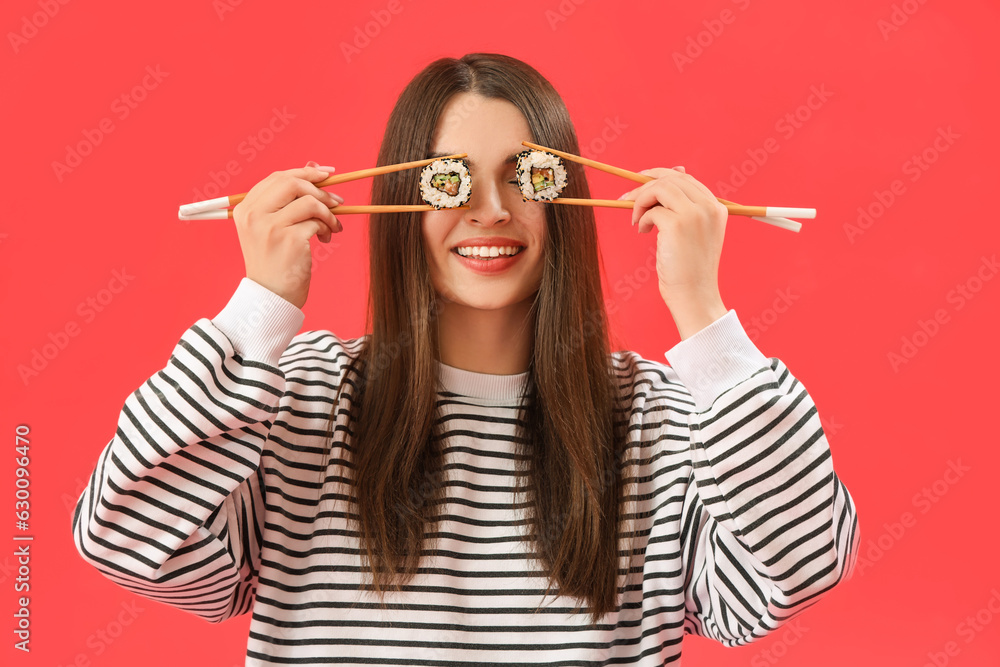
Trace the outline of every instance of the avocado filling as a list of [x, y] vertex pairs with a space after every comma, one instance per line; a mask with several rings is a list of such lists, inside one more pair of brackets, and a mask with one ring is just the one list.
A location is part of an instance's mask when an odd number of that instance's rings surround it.
[[436, 189], [441, 191], [450, 196], [454, 196], [458, 194], [460, 185], [460, 176], [456, 173], [452, 172], [450, 173], [442, 173], [434, 174], [431, 180], [431, 185]]
[[535, 192], [551, 187], [555, 186], [554, 173], [553, 168], [544, 168], [532, 167], [531, 172], [531, 182]]

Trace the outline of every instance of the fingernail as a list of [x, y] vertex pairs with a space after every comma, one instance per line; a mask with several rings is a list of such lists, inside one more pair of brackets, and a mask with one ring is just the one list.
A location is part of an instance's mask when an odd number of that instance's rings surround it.
[[315, 165], [318, 169], [332, 173], [335, 171], [335, 167], [329, 166], [323, 166]]
[[327, 193], [334, 199], [339, 203], [341, 204], [344, 202], [344, 198], [336, 194], [332, 193]]
[[686, 174], [686, 170], [684, 166], [678, 166], [674, 167], [674, 169]]

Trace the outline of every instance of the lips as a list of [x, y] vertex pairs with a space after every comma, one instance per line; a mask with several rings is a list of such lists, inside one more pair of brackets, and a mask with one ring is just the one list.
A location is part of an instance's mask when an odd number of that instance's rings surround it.
[[504, 272], [520, 261], [520, 257], [526, 253], [523, 249], [513, 255], [502, 255], [488, 259], [483, 259], [473, 256], [461, 256], [455, 248], [452, 253], [463, 266], [476, 273], [487, 276], [499, 274]]
[[492, 237], [474, 237], [463, 240], [451, 249], [454, 250], [459, 247], [484, 246], [509, 246], [526, 247], [526, 244], [513, 238], [505, 237], [496, 236]]

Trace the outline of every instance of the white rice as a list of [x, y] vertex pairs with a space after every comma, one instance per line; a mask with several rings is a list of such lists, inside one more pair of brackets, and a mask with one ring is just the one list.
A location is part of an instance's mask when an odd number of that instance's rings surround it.
[[[567, 184], [567, 173], [561, 159], [557, 156], [547, 152], [535, 150], [530, 150], [519, 153], [517, 165], [517, 173], [520, 189], [524, 200], [543, 201], [550, 201], [558, 197]], [[538, 168], [552, 168], [555, 184], [536, 192], [531, 181], [531, 172], [533, 167]]]
[[[458, 207], [467, 203], [471, 195], [471, 176], [465, 159], [450, 159], [438, 160], [424, 167], [421, 172], [420, 186], [422, 199], [428, 204], [433, 206], [437, 209]], [[440, 173], [446, 174], [457, 173], [460, 179], [458, 193], [454, 195], [449, 195], [431, 184], [433, 176]]]

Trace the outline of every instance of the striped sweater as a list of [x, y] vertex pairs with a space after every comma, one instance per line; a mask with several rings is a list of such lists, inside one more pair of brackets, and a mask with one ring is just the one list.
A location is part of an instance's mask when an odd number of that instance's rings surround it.
[[620, 607], [592, 624], [580, 599], [544, 594], [547, 579], [532, 556], [522, 509], [514, 502], [513, 436], [527, 374], [486, 375], [440, 364], [438, 403], [448, 432], [443, 447], [446, 493], [432, 547], [425, 548], [419, 571], [401, 592], [387, 594], [383, 608], [361, 566], [358, 535], [348, 528], [348, 498], [323, 486], [319, 475], [344, 478], [346, 410], [337, 419], [332, 451], [323, 458], [327, 421], [347, 361], [358, 352], [365, 337], [345, 340], [327, 331], [299, 332], [303, 311], [246, 278], [216, 318], [199, 320], [183, 333], [167, 364], [128, 397], [73, 517], [74, 540], [82, 557], [121, 587], [216, 622], [252, 611], [246, 665], [520, 665], [658, 665], [680, 660], [682, 635], [693, 632], [729, 645], [745, 644], [778, 628], [851, 574], [859, 533], [852, 499], [835, 472], [816, 406], [805, 389], [778, 358], [765, 358], [749, 339], [733, 310], [665, 353], [669, 366], [624, 350], [612, 354], [618, 377], [632, 388], [625, 477], [632, 483], [626, 514], [634, 552], [623, 548]]

